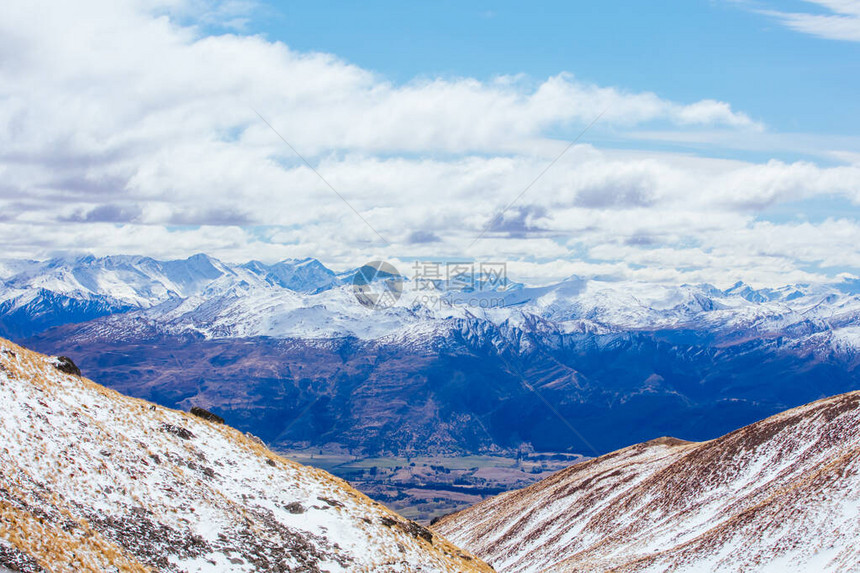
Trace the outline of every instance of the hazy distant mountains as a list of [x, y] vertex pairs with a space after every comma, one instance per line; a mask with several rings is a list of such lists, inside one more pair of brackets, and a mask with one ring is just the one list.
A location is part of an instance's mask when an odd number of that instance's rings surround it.
[[86, 257], [70, 259], [55, 259], [42, 262], [28, 261], [6, 261], [0, 264], [0, 278], [2, 285], [0, 300], [1, 333], [16, 336], [26, 336], [57, 325], [80, 322], [106, 315], [153, 307], [166, 302], [173, 302], [194, 297], [201, 299], [252, 288], [295, 293], [314, 293], [331, 288], [342, 283], [333, 272], [314, 259], [286, 261], [272, 265], [252, 261], [243, 265], [228, 265], [205, 255], [200, 254], [180, 261], [160, 261], [140, 256]]
[[374, 311], [357, 303], [351, 288], [351, 273], [337, 274], [312, 259], [266, 265], [256, 262], [236, 266], [199, 254], [181, 262], [127, 256], [32, 262], [11, 261], [0, 265], [0, 332], [46, 352], [72, 354], [87, 373], [120, 390], [170, 406], [201, 404], [279, 447], [315, 446], [378, 453], [511, 451], [521, 447], [593, 454], [666, 434], [697, 440], [712, 438], [787, 408], [825, 396], [860, 388], [857, 366], [860, 343], [860, 298], [855, 284], [798, 285], [758, 290], [742, 283], [724, 291], [709, 285], [664, 286], [571, 279], [549, 287], [529, 288], [512, 282], [491, 291], [446, 288], [443, 282], [417, 303], [409, 281], [396, 307]]
[[158, 261], [147, 257], [123, 256], [0, 262], [0, 328], [21, 337], [64, 324], [82, 322], [103, 316], [125, 314], [100, 325], [104, 332], [127, 339], [137, 336], [131, 324], [143, 322], [160, 334], [198, 334], [208, 339], [262, 336], [277, 338], [321, 338], [354, 337], [367, 340], [398, 336], [419, 340], [415, 330], [445, 329], [452, 319], [475, 319], [501, 327], [568, 332], [604, 333], [664, 329], [709, 330], [719, 339], [755, 335], [789, 335], [794, 338], [823, 332], [836, 349], [860, 345], [860, 325], [854, 321], [860, 311], [860, 285], [851, 280], [831, 285], [791, 285], [776, 289], [756, 289], [741, 283], [722, 291], [708, 284], [673, 287], [635, 283], [588, 281], [575, 277], [548, 287], [530, 288], [511, 282], [494, 289], [447, 287], [444, 280], [436, 281], [430, 290], [412, 291], [407, 270], [405, 292], [396, 306], [378, 312], [358, 305], [350, 282], [355, 271], [337, 274], [315, 259], [287, 260], [270, 265], [254, 261], [237, 266], [200, 254], [184, 260]]

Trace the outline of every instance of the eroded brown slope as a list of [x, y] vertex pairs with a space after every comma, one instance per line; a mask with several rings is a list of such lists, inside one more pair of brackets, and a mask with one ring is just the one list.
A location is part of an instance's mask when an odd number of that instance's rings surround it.
[[836, 571], [859, 570], [860, 509], [860, 392], [830, 398], [782, 413], [709, 442], [693, 443], [662, 439], [627, 448], [570, 468], [528, 488], [493, 498], [439, 522], [435, 529], [492, 563], [500, 571], [574, 571], [715, 570]]

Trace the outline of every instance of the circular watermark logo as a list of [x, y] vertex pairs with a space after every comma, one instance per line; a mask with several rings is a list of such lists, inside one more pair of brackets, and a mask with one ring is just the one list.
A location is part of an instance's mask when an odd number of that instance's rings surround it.
[[388, 308], [396, 304], [403, 292], [403, 278], [395, 267], [386, 261], [373, 261], [367, 263], [358, 269], [353, 278], [353, 291], [356, 298], [361, 305], [375, 310]]

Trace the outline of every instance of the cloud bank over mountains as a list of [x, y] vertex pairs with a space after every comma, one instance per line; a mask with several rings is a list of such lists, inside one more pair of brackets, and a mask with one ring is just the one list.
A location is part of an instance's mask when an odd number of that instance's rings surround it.
[[[860, 202], [860, 166], [856, 155], [841, 154], [841, 160], [749, 161], [719, 157], [707, 142], [754, 139], [768, 133], [765, 124], [714, 98], [678, 103], [653, 94], [591, 84], [564, 70], [545, 80], [513, 75], [489, 79], [430, 77], [399, 84], [329, 54], [298, 52], [265, 37], [210, 30], [211, 14], [227, 14], [237, 27], [247, 15], [230, 3], [85, 0], [75, 6], [38, 1], [8, 6], [0, 26], [0, 232], [7, 257], [41, 258], [66, 252], [137, 253], [167, 258], [203, 251], [230, 261], [312, 256], [343, 269], [372, 259], [463, 258], [510, 261], [510, 273], [541, 283], [574, 274], [653, 281], [730, 283], [739, 279], [764, 284], [827, 280], [860, 270], [859, 227], [851, 212]], [[599, 123], [501, 217], [500, 210], [529, 185], [583, 128], [602, 112]], [[641, 147], [646, 131], [652, 139], [685, 137], [697, 141], [698, 154]], [[258, 112], [389, 242], [385, 244], [260, 118]], [[826, 200], [839, 207], [817, 220], [802, 216], [805, 204]], [[484, 238], [467, 248], [494, 219]]]

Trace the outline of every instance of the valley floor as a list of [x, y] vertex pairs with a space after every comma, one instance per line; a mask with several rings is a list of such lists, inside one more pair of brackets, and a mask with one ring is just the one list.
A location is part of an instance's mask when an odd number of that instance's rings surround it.
[[563, 453], [535, 453], [514, 457], [479, 455], [453, 457], [449, 456], [385, 457], [362, 458], [346, 454], [322, 453], [318, 450], [294, 450], [279, 452], [285, 457], [302, 464], [320, 468], [350, 482], [353, 487], [402, 515], [423, 524], [428, 524], [435, 518], [463, 509], [499, 493], [528, 486], [560, 470], [587, 459], [578, 455]]

